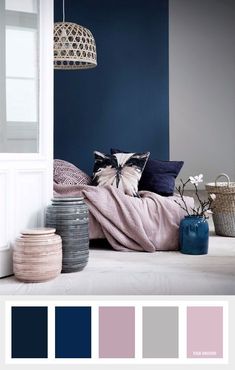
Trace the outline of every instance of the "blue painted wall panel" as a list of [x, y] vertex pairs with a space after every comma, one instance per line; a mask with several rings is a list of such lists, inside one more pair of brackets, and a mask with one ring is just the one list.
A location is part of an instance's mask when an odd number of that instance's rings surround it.
[[[97, 46], [98, 60], [98, 67], [90, 70], [66, 71], [55, 71], [55, 137], [54, 154], [55, 158], [68, 160], [91, 174], [93, 166], [93, 150], [109, 152], [110, 147], [116, 147], [131, 151], [150, 151], [152, 158], [167, 160], [169, 156], [169, 106], [168, 49], [168, 0], [66, 0], [66, 20], [80, 24], [90, 29], [94, 34]], [[55, 1], [55, 21], [60, 21], [62, 17], [62, 2]]]

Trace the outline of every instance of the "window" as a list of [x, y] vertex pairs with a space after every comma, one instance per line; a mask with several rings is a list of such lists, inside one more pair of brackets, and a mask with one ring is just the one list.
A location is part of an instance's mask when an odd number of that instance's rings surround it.
[[[38, 43], [38, 21], [37, 0], [6, 0], [5, 3], [4, 16], [0, 9], [1, 17], [0, 22], [5, 20], [3, 29], [0, 29], [5, 36], [0, 38], [0, 45], [2, 52], [0, 58], [0, 90], [6, 93], [0, 97], [0, 111], [0, 128], [1, 132], [0, 147], [1, 152], [38, 152], [38, 130], [39, 114], [38, 110], [39, 92], [39, 70], [38, 66], [39, 60]], [[0, 4], [5, 1], [0, 0]]]
[[21, 12], [33, 13], [37, 13], [37, 0], [5, 0], [5, 9], [7, 10], [11, 10]]

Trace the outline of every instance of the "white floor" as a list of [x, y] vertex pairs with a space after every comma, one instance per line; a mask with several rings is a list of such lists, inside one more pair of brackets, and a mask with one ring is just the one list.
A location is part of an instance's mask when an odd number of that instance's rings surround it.
[[184, 255], [178, 252], [157, 252], [153, 254], [140, 252], [117, 252], [112, 250], [91, 248], [89, 262], [83, 271], [77, 273], [65, 274], [61, 274], [58, 278], [46, 283], [35, 284], [28, 284], [20, 283], [13, 277], [4, 278], [0, 280], [0, 295], [7, 295], [107, 295], [205, 295], [230, 295], [235, 294], [235, 238], [230, 238], [215, 236], [213, 230], [213, 224], [210, 222], [211, 233], [209, 247], [209, 254], [202, 256], [194, 256]]

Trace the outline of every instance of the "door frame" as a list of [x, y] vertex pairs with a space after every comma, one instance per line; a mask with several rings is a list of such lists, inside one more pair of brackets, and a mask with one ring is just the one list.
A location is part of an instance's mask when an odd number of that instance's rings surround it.
[[[44, 177], [41, 185], [43, 188], [43, 205], [48, 205], [53, 194], [53, 116], [53, 78], [54, 74], [53, 67], [53, 38], [54, 16], [54, 4], [53, 0], [39, 0], [39, 82], [40, 86], [39, 91], [39, 138], [38, 153], [0, 153], [0, 161], [1, 165], [0, 172], [2, 176], [2, 186], [5, 190], [5, 205], [6, 229], [6, 243], [0, 246], [0, 278], [12, 274], [12, 245], [17, 234], [12, 226], [12, 221], [10, 211], [14, 209], [14, 196], [11, 200], [10, 192], [16, 184], [12, 184], [15, 178], [13, 171], [16, 168], [19, 172], [23, 170], [26, 173], [32, 169], [36, 173], [37, 171], [43, 173]], [[44, 212], [42, 212], [42, 217], [38, 217], [38, 227], [43, 226], [44, 222]], [[29, 166], [29, 170], [21, 165], [26, 162]]]

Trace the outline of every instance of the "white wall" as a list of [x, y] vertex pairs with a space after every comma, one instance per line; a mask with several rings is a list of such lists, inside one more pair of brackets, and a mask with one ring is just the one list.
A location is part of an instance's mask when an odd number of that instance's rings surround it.
[[169, 0], [169, 60], [170, 82], [170, 159], [175, 160], [184, 160], [185, 164], [180, 175], [185, 178], [192, 174], [204, 173], [205, 182], [213, 181], [217, 174], [221, 172], [227, 172], [235, 182], [235, 0]]

